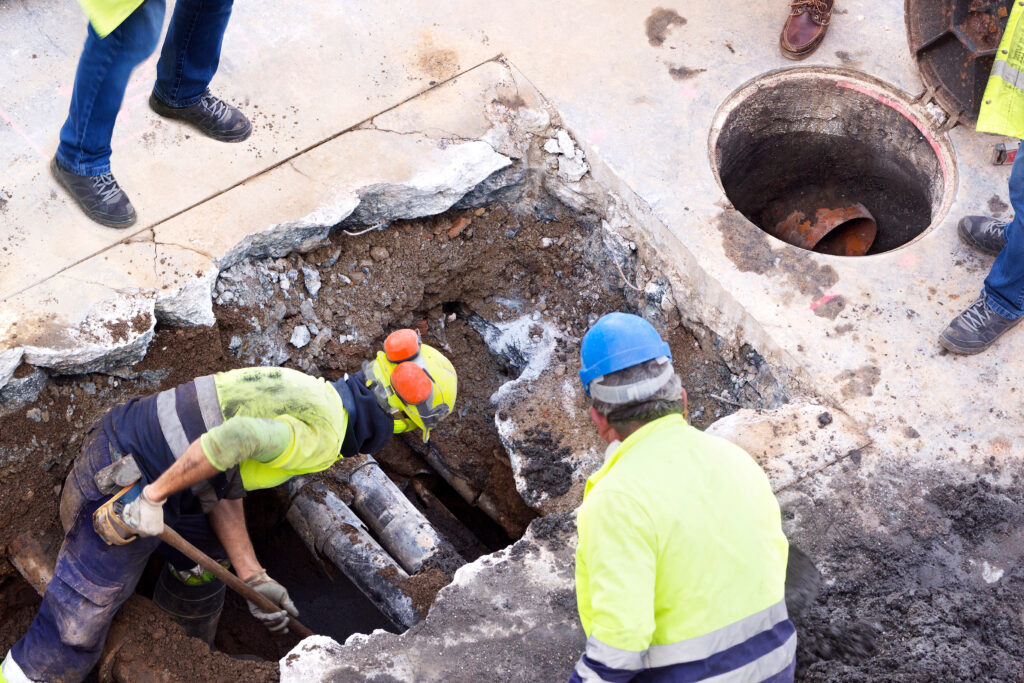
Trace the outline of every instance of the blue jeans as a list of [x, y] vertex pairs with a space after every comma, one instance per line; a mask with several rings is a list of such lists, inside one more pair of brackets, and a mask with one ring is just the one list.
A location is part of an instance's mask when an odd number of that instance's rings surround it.
[[[60, 516], [66, 530], [52, 578], [46, 589], [40, 609], [26, 634], [10, 649], [14, 659], [31, 680], [53, 682], [75, 682], [84, 680], [100, 658], [111, 622], [120, 607], [133, 593], [152, 552], [159, 551], [179, 569], [187, 569], [195, 565], [156, 538], [139, 538], [124, 546], [107, 546], [93, 530], [92, 513], [110, 497], [100, 493], [93, 480], [94, 473], [110, 463], [110, 446], [102, 428], [98, 424], [90, 433], [66, 481], [60, 504]], [[183, 536], [216, 558], [227, 555], [203, 516], [198, 519], [181, 520], [173, 526]]]
[[[143, 4], [112, 32], [101, 39], [91, 26], [78, 65], [68, 117], [60, 132], [57, 159], [64, 168], [78, 175], [99, 175], [110, 171], [111, 141], [115, 120], [122, 103], [132, 70], [149, 56], [156, 47], [163, 21], [166, 0], [144, 0]], [[177, 0], [158, 64], [154, 93], [162, 102], [175, 107], [189, 106], [199, 101], [217, 70], [224, 32], [231, 14], [232, 0]]]
[[1005, 230], [1006, 245], [998, 255], [985, 281], [984, 292], [988, 305], [997, 313], [1005, 318], [1016, 319], [1024, 316], [1024, 142], [1018, 149], [1018, 153], [1012, 168], [1009, 184], [1009, 198], [1014, 211], [1014, 217]]

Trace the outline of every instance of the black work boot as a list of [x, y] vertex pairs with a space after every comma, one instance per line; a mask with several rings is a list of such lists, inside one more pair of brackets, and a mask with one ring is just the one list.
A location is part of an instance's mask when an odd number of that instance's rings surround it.
[[1009, 319], [998, 314], [988, 305], [984, 294], [953, 320], [940, 336], [939, 341], [942, 346], [953, 353], [962, 354], [975, 354], [985, 350], [995, 342], [1000, 336], [1020, 322], [1021, 318]]
[[111, 173], [89, 176], [76, 175], [65, 169], [54, 156], [50, 166], [53, 176], [71, 195], [90, 219], [109, 227], [118, 228], [126, 228], [135, 223], [137, 216], [132, 204]]
[[990, 255], [998, 255], [1006, 243], [1004, 233], [1007, 223], [997, 221], [993, 218], [982, 216], [966, 216], [959, 221], [958, 230], [961, 239], [967, 244], [977, 250]]
[[199, 102], [187, 107], [173, 107], [164, 103], [152, 93], [149, 99], [150, 107], [158, 114], [165, 117], [183, 120], [193, 125], [206, 135], [219, 141], [230, 142], [239, 142], [245, 140], [250, 134], [252, 129], [251, 124], [245, 115], [238, 109], [206, 91]]

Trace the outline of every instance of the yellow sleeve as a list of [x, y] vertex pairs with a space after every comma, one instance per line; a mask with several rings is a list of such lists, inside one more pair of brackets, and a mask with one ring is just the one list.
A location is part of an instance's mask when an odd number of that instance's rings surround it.
[[200, 436], [200, 443], [204, 453], [211, 464], [219, 470], [224, 471], [249, 459], [253, 459], [263, 462], [270, 462], [289, 450], [294, 442], [293, 428], [284, 418], [260, 418], [236, 416]]
[[581, 617], [586, 616], [587, 635], [618, 649], [639, 652], [649, 649], [655, 629], [655, 585], [657, 562], [657, 546], [655, 530], [649, 516], [638, 503], [628, 496], [619, 493], [598, 491], [591, 494], [580, 513], [578, 559], [585, 567], [586, 585], [579, 587]]

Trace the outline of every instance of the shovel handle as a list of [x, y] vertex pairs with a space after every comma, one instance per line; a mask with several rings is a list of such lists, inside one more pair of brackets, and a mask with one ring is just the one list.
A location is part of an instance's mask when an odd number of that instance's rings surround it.
[[[159, 537], [163, 541], [196, 562], [245, 598], [254, 603], [262, 610], [266, 612], [279, 612], [281, 608], [251, 587], [182, 537], [175, 531], [169, 527], [165, 526]], [[304, 638], [314, 635], [312, 631], [295, 618], [289, 615], [288, 627], [297, 635]]]

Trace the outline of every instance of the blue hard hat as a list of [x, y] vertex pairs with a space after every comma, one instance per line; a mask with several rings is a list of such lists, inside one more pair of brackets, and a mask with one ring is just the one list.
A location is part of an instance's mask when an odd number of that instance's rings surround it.
[[671, 352], [669, 346], [650, 323], [636, 315], [618, 312], [613, 312], [599, 319], [583, 338], [581, 346], [582, 367], [579, 374], [586, 393], [590, 394], [589, 385], [596, 378], [661, 357], [666, 357], [671, 361]]

